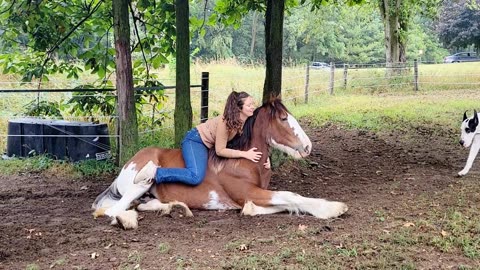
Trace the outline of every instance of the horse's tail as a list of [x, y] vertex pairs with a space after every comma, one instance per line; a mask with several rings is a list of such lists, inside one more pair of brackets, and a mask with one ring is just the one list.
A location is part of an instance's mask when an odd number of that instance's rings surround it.
[[92, 205], [92, 208], [96, 210], [102, 208], [108, 208], [112, 206], [122, 198], [122, 196], [119, 191], [117, 187], [117, 182], [118, 178], [116, 178], [111, 185], [96, 198]]

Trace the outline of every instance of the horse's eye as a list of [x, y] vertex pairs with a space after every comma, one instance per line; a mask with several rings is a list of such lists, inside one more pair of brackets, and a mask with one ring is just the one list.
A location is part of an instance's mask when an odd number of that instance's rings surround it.
[[288, 117], [283, 117], [285, 118], [281, 118], [281, 121], [287, 121], [288, 119]]
[[470, 128], [466, 127], [468, 128], [465, 128], [465, 132], [468, 133], [470, 133]]

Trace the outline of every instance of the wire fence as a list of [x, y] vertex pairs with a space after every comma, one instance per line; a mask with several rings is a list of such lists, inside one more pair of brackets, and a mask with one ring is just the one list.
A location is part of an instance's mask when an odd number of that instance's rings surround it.
[[[414, 61], [410, 63], [388, 65], [384, 63], [366, 64], [332, 64], [328, 67], [284, 67], [282, 77], [282, 99], [288, 106], [313, 102], [308, 98], [326, 95], [343, 95], [422, 92], [448, 90], [480, 90], [480, 63], [433, 64]], [[99, 137], [107, 136], [113, 148], [118, 137], [114, 122], [118, 117], [115, 111], [109, 114], [92, 113], [86, 116], [75, 114], [71, 101], [74, 96], [73, 92], [66, 92], [61, 90], [72, 89], [89, 82], [79, 81], [52, 80], [43, 84], [18, 82], [13, 80], [0, 82], [0, 151], [7, 153], [7, 139], [15, 137], [8, 133], [9, 122], [26, 117], [26, 111], [43, 101], [57, 103], [61, 117], [48, 117], [52, 121], [57, 120], [77, 122], [93, 122], [106, 124], [109, 134], [89, 134], [88, 138], [93, 140]], [[223, 113], [226, 98], [231, 91], [248, 91], [258, 103], [262, 100], [265, 69], [257, 67], [228, 67], [210, 71], [207, 104], [201, 90], [202, 71], [192, 71], [192, 84], [198, 87], [191, 87], [191, 95], [194, 125], [203, 120]], [[139, 108], [139, 134], [147, 144], [157, 140], [161, 145], [162, 138], [172, 138], [174, 125], [173, 118], [175, 103], [175, 92], [174, 86], [152, 93], [156, 98], [137, 91], [135, 96], [144, 101]], [[77, 92], [74, 97], [86, 99], [98, 97], [98, 92]], [[113, 100], [117, 99], [114, 91], [103, 94], [103, 98]], [[165, 81], [172, 82], [172, 78], [166, 78]], [[74, 134], [63, 134], [68, 138]], [[25, 134], [32, 138], [34, 134]]]

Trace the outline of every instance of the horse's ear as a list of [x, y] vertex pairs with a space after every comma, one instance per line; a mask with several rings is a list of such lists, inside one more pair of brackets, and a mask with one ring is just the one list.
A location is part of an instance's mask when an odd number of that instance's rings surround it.
[[461, 121], [465, 121], [467, 119], [467, 115], [466, 112], [468, 111], [465, 111], [463, 116], [463, 120]]

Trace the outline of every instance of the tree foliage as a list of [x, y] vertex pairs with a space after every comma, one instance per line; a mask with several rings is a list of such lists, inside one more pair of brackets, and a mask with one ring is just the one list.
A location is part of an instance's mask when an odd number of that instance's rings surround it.
[[[65, 74], [67, 78], [78, 79], [86, 72], [97, 76], [98, 80], [92, 84], [76, 86], [80, 88], [113, 88], [111, 77], [115, 69], [115, 50], [113, 42], [112, 0], [30, 1], [6, 0], [0, 2], [0, 18], [3, 22], [0, 28], [0, 66], [3, 72], [22, 75], [22, 81], [38, 82], [40, 87], [42, 81], [47, 81], [50, 75], [59, 73]], [[164, 86], [152, 70], [166, 64], [175, 51], [175, 14], [173, 2], [166, 0], [140, 0], [131, 3], [129, 9], [132, 28], [132, 37], [129, 45], [133, 58], [134, 87]], [[161, 91], [145, 90], [137, 92], [136, 99], [138, 105], [153, 102], [155, 112], [161, 110], [165, 101]], [[89, 99], [90, 105], [103, 111], [97, 112], [106, 115], [112, 115], [109, 106], [97, 106], [109, 98], [105, 92], [99, 92]], [[84, 110], [86, 99], [77, 95], [68, 102], [80, 102], [74, 106], [76, 114], [92, 115], [90, 110]]]
[[480, 49], [480, 10], [478, 7], [472, 6], [469, 0], [455, 1], [450, 0], [444, 2], [438, 22], [437, 29], [441, 41], [449, 48], [465, 48], [469, 46], [474, 45], [478, 53]]
[[[304, 63], [314, 60], [327, 62], [348, 63], [372, 63], [385, 62], [385, 39], [383, 22], [377, 6], [367, 4], [357, 5], [350, 5], [346, 2], [340, 5], [317, 5], [312, 12], [312, 5], [309, 0], [302, 5], [292, 6], [291, 2], [287, 7], [284, 25], [283, 63], [287, 65]], [[202, 29], [203, 37], [199, 31], [194, 33], [192, 40], [192, 48], [195, 52], [194, 57], [203, 61], [218, 60], [234, 57], [241, 63], [265, 63], [265, 39], [264, 32], [265, 18], [261, 11], [251, 11], [242, 17], [237, 25], [234, 20], [228, 20], [220, 13], [216, 11], [215, 1], [208, 1], [206, 9], [203, 0], [192, 4], [192, 20], [201, 26], [204, 16], [207, 20]], [[431, 20], [419, 11], [410, 19], [409, 28], [405, 38], [409, 48], [406, 52], [407, 59], [418, 58], [421, 50], [423, 60], [437, 62], [442, 60], [446, 52], [442, 49], [437, 36], [432, 27]], [[219, 18], [232, 24], [226, 26], [216, 22]], [[253, 55], [251, 51], [252, 40], [254, 46]], [[256, 29], [256, 37], [252, 33], [252, 29]], [[256, 12], [257, 18], [253, 19]]]
[[[4, 22], [0, 28], [0, 32], [3, 48], [0, 63], [4, 73], [12, 73], [23, 74], [23, 80], [27, 81], [48, 79], [48, 74], [66, 73], [68, 78], [78, 78], [80, 73], [84, 71], [97, 75], [99, 79], [95, 87], [101, 86], [108, 87], [109, 79], [115, 68], [111, 0], [94, 0], [86, 1], [80, 0], [62, 1], [58, 0], [40, 1], [25, 1], [5, 0], [0, 3], [0, 19]], [[162, 84], [155, 75], [151, 73], [151, 69], [160, 67], [168, 62], [168, 58], [174, 54], [175, 30], [174, 4], [170, 1], [140, 0], [130, 5], [130, 9], [133, 27], [132, 32], [131, 50], [134, 57], [133, 61], [135, 81], [135, 86], [157, 86]]]
[[383, 59], [382, 27], [379, 16], [375, 14], [367, 7], [354, 6], [356, 7], [327, 5], [318, 10], [313, 11], [312, 16], [304, 16], [309, 13], [310, 7], [306, 6], [300, 7], [294, 10], [287, 19], [285, 24], [286, 34], [285, 54], [287, 59], [297, 63], [301, 59], [305, 60], [329, 62], [341, 62], [360, 63], [377, 62]]

